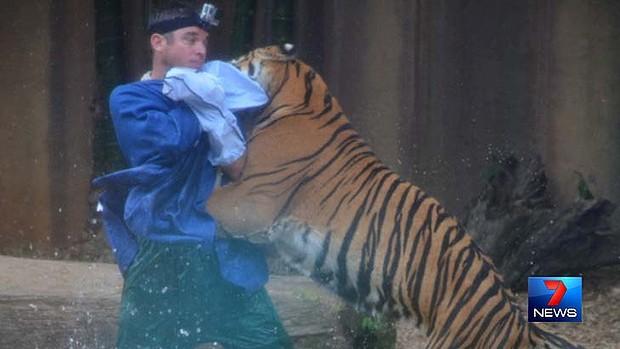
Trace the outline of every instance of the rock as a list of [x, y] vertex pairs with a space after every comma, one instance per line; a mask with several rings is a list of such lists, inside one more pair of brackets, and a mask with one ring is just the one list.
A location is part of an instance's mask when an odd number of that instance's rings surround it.
[[567, 207], [556, 207], [547, 189], [547, 178], [540, 160], [521, 161], [512, 155], [497, 161], [497, 165], [488, 172], [488, 183], [485, 189], [468, 207], [463, 224], [479, 246], [490, 256], [502, 274], [507, 285], [516, 289], [524, 289], [529, 275], [560, 275], [564, 273], [579, 273], [605, 265], [620, 263], [620, 231], [612, 229], [609, 222], [615, 207], [609, 200], [580, 195], [589, 192], [581, 180], [576, 191], [579, 198]]

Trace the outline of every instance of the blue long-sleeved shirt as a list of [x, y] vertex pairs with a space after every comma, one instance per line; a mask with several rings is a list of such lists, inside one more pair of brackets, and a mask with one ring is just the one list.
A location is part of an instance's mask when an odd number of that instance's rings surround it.
[[247, 289], [255, 289], [263, 285], [267, 279], [266, 263], [260, 251], [252, 245], [238, 240], [216, 240], [215, 235], [215, 221], [205, 210], [205, 202], [213, 190], [216, 174], [215, 167], [206, 159], [209, 148], [208, 136], [202, 132], [198, 121], [186, 104], [173, 101], [162, 95], [162, 80], [149, 80], [119, 86], [112, 93], [110, 99], [110, 109], [119, 145], [130, 167], [126, 169], [95, 179], [94, 185], [104, 189], [100, 201], [103, 206], [103, 219], [108, 240], [114, 251], [121, 271], [125, 271], [130, 265], [138, 250], [138, 238], [145, 238], [167, 243], [184, 242], [194, 242], [215, 247], [223, 277]]

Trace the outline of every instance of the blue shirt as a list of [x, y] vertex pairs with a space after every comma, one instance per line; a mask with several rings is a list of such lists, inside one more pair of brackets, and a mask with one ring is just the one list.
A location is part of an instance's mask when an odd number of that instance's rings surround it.
[[103, 209], [103, 219], [108, 241], [113, 249], [120, 268], [123, 272], [129, 267], [138, 250], [138, 239], [143, 238], [169, 243], [182, 242], [195, 242], [208, 247], [213, 246], [219, 259], [222, 275], [230, 281], [247, 289], [258, 289], [267, 281], [267, 269], [263, 255], [255, 246], [240, 240], [216, 240], [214, 220], [205, 210], [205, 203], [213, 189], [217, 171], [207, 158], [209, 147], [207, 135], [202, 132], [198, 121], [186, 104], [175, 102], [162, 95], [162, 80], [148, 80], [119, 86], [112, 93], [110, 99], [110, 109], [119, 145], [130, 167], [94, 180], [94, 185], [104, 189], [100, 199]]

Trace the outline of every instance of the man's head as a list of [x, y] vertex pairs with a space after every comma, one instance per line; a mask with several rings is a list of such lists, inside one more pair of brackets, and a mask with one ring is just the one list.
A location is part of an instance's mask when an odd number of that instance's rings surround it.
[[[153, 54], [153, 75], [160, 75], [172, 67], [183, 67], [198, 68], [205, 62], [207, 51], [208, 30], [211, 25], [217, 25], [214, 18], [205, 16], [205, 11], [200, 15], [189, 7], [176, 5], [158, 11], [150, 18], [149, 25], [150, 43]], [[153, 76], [158, 79], [163, 76]], [[214, 11], [210, 11], [212, 17]]]

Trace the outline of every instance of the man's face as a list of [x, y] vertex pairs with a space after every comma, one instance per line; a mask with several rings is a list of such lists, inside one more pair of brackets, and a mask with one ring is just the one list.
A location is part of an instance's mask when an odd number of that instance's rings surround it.
[[178, 29], [166, 35], [166, 39], [161, 52], [164, 65], [171, 67], [186, 67], [198, 69], [204, 64], [207, 52], [208, 37], [208, 33], [202, 29], [194, 26], [195, 27], [187, 27]]

